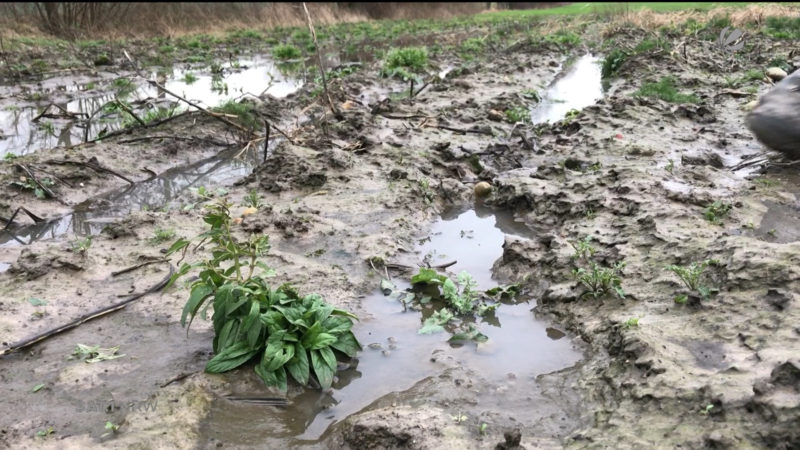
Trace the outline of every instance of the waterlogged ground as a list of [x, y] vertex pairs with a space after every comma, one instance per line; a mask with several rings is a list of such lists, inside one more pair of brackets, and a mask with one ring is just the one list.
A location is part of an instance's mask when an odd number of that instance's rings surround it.
[[[263, 204], [239, 226], [240, 233], [268, 233], [273, 247], [265, 262], [276, 269], [275, 283], [292, 282], [302, 293], [315, 292], [362, 318], [353, 330], [365, 348], [353, 361], [342, 360], [332, 389], [323, 391], [291, 385], [286, 394], [266, 388], [250, 367], [220, 375], [202, 373], [211, 353], [211, 323], [198, 319], [187, 332], [177, 321], [189, 290], [182, 284], [143, 297], [124, 309], [0, 359], [0, 379], [6, 388], [0, 425], [0, 442], [6, 447], [353, 448], [493, 448], [517, 428], [525, 448], [702, 448], [793, 448], [800, 444], [796, 425], [800, 412], [798, 344], [798, 180], [791, 168], [730, 170], [746, 158], [767, 153], [744, 128], [742, 106], [770, 88], [769, 83], [743, 75], [789, 53], [788, 46], [772, 43], [769, 52], [748, 51], [727, 65], [715, 65], [720, 49], [698, 38], [678, 53], [640, 44], [652, 36], [631, 27], [602, 37], [590, 28], [575, 42], [510, 40], [508, 46], [494, 43], [471, 57], [444, 52], [433, 57], [424, 88], [411, 100], [407, 83], [379, 77], [380, 63], [368, 63], [331, 81], [330, 93], [342, 116], [334, 119], [313, 75], [283, 76], [269, 57], [217, 58], [225, 76], [217, 79], [210, 70], [173, 67], [161, 83], [209, 108], [244, 95], [254, 110], [288, 136], [273, 130], [267, 150], [262, 140], [248, 145], [237, 130], [196, 110], [159, 125], [138, 127], [93, 143], [96, 123], [86, 133], [77, 117], [46, 117], [63, 138], [40, 137], [41, 125], [33, 120], [50, 102], [71, 113], [88, 112], [119, 95], [112, 87], [124, 65], [89, 75], [54, 76], [41, 83], [48, 97], [32, 102], [29, 79], [2, 87], [3, 116], [3, 150], [21, 157], [0, 163], [0, 217], [7, 219], [23, 206], [43, 221], [20, 211], [0, 236], [0, 334], [3, 348], [149, 288], [169, 274], [169, 263], [153, 263], [119, 275], [120, 270], [160, 258], [173, 239], [201, 234], [203, 205], [225, 196], [240, 214], [250, 191], [259, 194]], [[489, 339], [486, 343], [450, 344], [446, 332], [423, 336], [417, 332], [431, 309], [414, 310], [381, 292], [380, 279], [390, 276], [397, 289], [407, 289], [416, 267], [454, 262], [447, 273], [470, 272], [482, 288], [520, 282], [522, 294], [476, 324]], [[591, 268], [592, 261], [602, 267], [625, 263], [620, 275], [625, 296], [591, 296], [572, 274], [575, 267]], [[665, 266], [715, 259], [701, 282], [719, 292], [704, 301], [675, 304], [676, 296], [689, 293]], [[634, 95], [642, 86], [672, 74], [680, 92], [695, 95], [697, 103], [672, 102]], [[601, 82], [601, 65], [609, 38], [620, 48], [635, 49], [612, 79]], [[139, 80], [130, 97], [139, 110], [176, 103]], [[77, 344], [119, 347], [116, 358], [90, 364], [70, 357]], [[55, 180], [50, 199], [11, 185], [27, 172]], [[589, 259], [577, 258], [573, 245], [591, 235]], [[476, 199], [472, 188], [480, 180], [494, 187], [486, 198]], [[732, 207], [708, 219], [708, 206], [716, 201]], [[254, 399], [285, 397], [287, 405], [274, 406]], [[665, 36], [670, 47], [686, 41], [685, 36]], [[187, 71], [199, 79], [186, 84]]]

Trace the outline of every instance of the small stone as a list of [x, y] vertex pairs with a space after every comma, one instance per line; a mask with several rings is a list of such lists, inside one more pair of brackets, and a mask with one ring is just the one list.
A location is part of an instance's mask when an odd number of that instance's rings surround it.
[[758, 104], [759, 103], [758, 100], [754, 100], [749, 102], [742, 107], [743, 110], [748, 111], [752, 111]]
[[780, 68], [776, 67], [771, 67], [766, 70], [766, 75], [771, 79], [776, 82], [781, 80], [788, 76], [787, 72]]
[[487, 182], [483, 181], [476, 184], [474, 190], [476, 196], [481, 197], [488, 195], [491, 191], [492, 189], [492, 185]]
[[494, 121], [503, 121], [505, 118], [505, 114], [497, 110], [491, 109], [488, 113], [488, 119]]

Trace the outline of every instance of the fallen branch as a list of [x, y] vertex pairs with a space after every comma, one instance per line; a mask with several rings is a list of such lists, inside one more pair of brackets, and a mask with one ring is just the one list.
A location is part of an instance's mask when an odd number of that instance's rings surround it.
[[86, 322], [106, 315], [124, 308], [132, 302], [146, 295], [157, 291], [163, 288], [168, 282], [174, 272], [174, 268], [170, 263], [168, 275], [157, 283], [142, 293], [132, 295], [131, 297], [122, 301], [89, 313], [69, 323], [54, 329], [39, 334], [31, 338], [12, 344], [7, 348], [0, 351], [0, 357], [41, 342], [54, 336], [77, 327]]
[[60, 165], [71, 164], [75, 164], [84, 166], [89, 168], [97, 172], [104, 172], [109, 173], [133, 185], [135, 182], [123, 175], [113, 170], [97, 164], [91, 162], [87, 162], [67, 160], [48, 160], [43, 163], [62, 164]]

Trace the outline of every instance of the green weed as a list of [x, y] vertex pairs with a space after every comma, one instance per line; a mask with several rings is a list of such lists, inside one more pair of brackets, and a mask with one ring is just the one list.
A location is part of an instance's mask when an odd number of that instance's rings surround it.
[[[716, 260], [709, 259], [698, 263], [694, 262], [688, 266], [669, 265], [664, 269], [675, 273], [689, 290], [693, 292], [697, 292], [703, 299], [708, 299], [714, 290], [701, 284], [703, 274], [709, 265], [716, 265], [720, 263]], [[686, 303], [686, 296], [678, 296], [675, 303]]]
[[554, 43], [560, 46], [569, 47], [573, 47], [579, 45], [581, 41], [580, 37], [576, 34], [572, 32], [565, 30], [560, 30], [555, 33], [549, 35], [544, 38], [545, 41]]
[[88, 250], [91, 246], [93, 237], [89, 236], [84, 239], [79, 239], [71, 242], [71, 247], [73, 252], [78, 254], [85, 255]]
[[228, 100], [228, 101], [212, 110], [215, 112], [234, 115], [237, 116], [239, 123], [247, 128], [256, 128], [260, 125], [258, 115], [253, 104], [248, 102], [237, 102], [234, 100]]
[[573, 276], [589, 290], [581, 296], [590, 294], [595, 298], [604, 296], [613, 292], [620, 298], [624, 298], [625, 294], [621, 285], [622, 280], [620, 275], [625, 266], [625, 263], [618, 263], [611, 267], [604, 267], [592, 261], [588, 270], [584, 268], [577, 268], [573, 270]]
[[575, 254], [571, 257], [574, 259], [579, 259], [588, 260], [595, 254], [596, 250], [591, 244], [592, 236], [588, 234], [584, 239], [569, 243], [574, 248]]
[[628, 55], [626, 52], [620, 49], [614, 49], [604, 58], [601, 71], [601, 78], [606, 79], [612, 77], [617, 73], [624, 63]]
[[522, 122], [530, 122], [530, 110], [523, 106], [516, 106], [505, 110], [505, 114], [506, 118], [509, 122], [515, 123]]
[[244, 198], [244, 199], [241, 205], [259, 209], [263, 206], [261, 195], [255, 190], [251, 190]]
[[656, 98], [673, 103], [696, 103], [700, 100], [696, 96], [689, 94], [682, 94], [678, 92], [675, 85], [676, 81], [674, 77], [670, 76], [660, 78], [662, 79], [657, 82], [647, 82], [643, 84], [641, 88], [634, 95], [651, 98]]
[[184, 76], [183, 78], [183, 82], [189, 85], [193, 84], [194, 82], [198, 81], [199, 78], [191, 72], [187, 72]]
[[[16, 187], [22, 190], [27, 190], [32, 191], [37, 198], [42, 199], [48, 198], [50, 194], [30, 178], [26, 177], [23, 181], [15, 181], [10, 183], [11, 186]], [[49, 178], [45, 178], [38, 179], [42, 186], [49, 188], [56, 184]]]
[[274, 57], [281, 60], [286, 60], [295, 59], [299, 58], [302, 54], [301, 50], [297, 47], [293, 45], [289, 44], [276, 45], [278, 46], [273, 47], [272, 52]]
[[627, 329], [633, 328], [639, 326], [639, 318], [638, 318], [633, 317], [628, 319], [624, 322], [623, 327]]
[[720, 201], [716, 201], [706, 207], [703, 213], [706, 220], [710, 221], [712, 223], [717, 225], [721, 224], [721, 219], [727, 216], [732, 208], [730, 204], [727, 204]]
[[[190, 264], [184, 262], [170, 281], [170, 285], [194, 268], [200, 268], [199, 278], [192, 283], [190, 296], [183, 310], [180, 323], [187, 327], [186, 318], [190, 318], [188, 327], [199, 312], [205, 318], [207, 308], [213, 304], [212, 320], [215, 333], [213, 348], [216, 355], [206, 364], [206, 372], [214, 373], [226, 372], [256, 359], [255, 372], [268, 385], [287, 390], [287, 373], [302, 385], [307, 385], [313, 372], [322, 390], [330, 389], [337, 367], [335, 350], [353, 358], [361, 347], [351, 330], [355, 316], [329, 304], [316, 294], [300, 296], [295, 288], [285, 284], [273, 290], [264, 279], [275, 272], [258, 259], [269, 251], [269, 235], [255, 234], [247, 241], [239, 241], [234, 235], [229, 203], [222, 201], [208, 206], [204, 220], [211, 228], [199, 236], [210, 248], [212, 258]], [[184, 257], [191, 241], [179, 238], [169, 250], [168, 254], [183, 250]], [[262, 274], [255, 274], [255, 269], [260, 269]]]
[[800, 39], [800, 18], [784, 17], [768, 17], [765, 23], [764, 32], [769, 36], [778, 39]]
[[159, 227], [155, 229], [154, 234], [148, 241], [151, 245], [157, 245], [175, 238], [176, 234], [175, 229], [167, 229]]
[[422, 47], [409, 47], [405, 48], [393, 48], [389, 50], [383, 65], [381, 72], [382, 76], [387, 77], [399, 77], [406, 81], [418, 78], [417, 74], [424, 71], [428, 64], [428, 53], [426, 48]]

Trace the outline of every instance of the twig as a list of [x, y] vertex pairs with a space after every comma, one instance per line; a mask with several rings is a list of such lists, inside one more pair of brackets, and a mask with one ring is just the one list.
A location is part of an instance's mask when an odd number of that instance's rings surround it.
[[164, 383], [160, 385], [160, 388], [164, 388], [169, 385], [175, 382], [180, 381], [200, 371], [195, 371], [193, 372], [184, 372], [172, 378]]
[[270, 131], [270, 125], [268, 121], [264, 119], [265, 129], [265, 134], [264, 147], [263, 158], [262, 162], [265, 162], [267, 158], [269, 145]]
[[142, 126], [146, 126], [146, 123], [133, 112], [130, 108], [117, 98], [115, 97], [116, 104], [132, 117]]
[[229, 145], [227, 143], [213, 139], [207, 138], [201, 138], [193, 136], [187, 137], [183, 136], [161, 135], [155, 135], [153, 136], [145, 136], [136, 138], [126, 139], [118, 141], [118, 143], [125, 144], [129, 143], [133, 143], [142, 141], [160, 139], [167, 139], [189, 141], [200, 141], [216, 145], [225, 146]]
[[28, 167], [18, 163], [14, 165], [26, 172], [29, 178], [38, 186], [50, 197], [58, 200], [58, 201], [63, 203], [52, 191], [41, 183], [33, 174]]
[[87, 162], [66, 160], [48, 160], [44, 163], [61, 164], [59, 165], [72, 164], [82, 165], [91, 169], [97, 172], [106, 172], [111, 174], [133, 185], [135, 182], [123, 175], [113, 170], [97, 164], [91, 162]]
[[428, 115], [420, 114], [398, 114], [380, 113], [376, 113], [384, 118], [402, 120], [420, 118], [427, 119], [434, 118]]
[[157, 291], [163, 288], [168, 282], [174, 273], [174, 268], [170, 263], [169, 268], [169, 272], [166, 277], [142, 293], [136, 294], [125, 300], [89, 313], [69, 323], [37, 335], [31, 338], [12, 344], [7, 348], [0, 351], [0, 357], [41, 342], [54, 336], [77, 327], [84, 323], [94, 319], [122, 309], [132, 302], [146, 295]]
[[166, 259], [156, 259], [147, 261], [131, 267], [110, 273], [112, 277], [114, 277], [137, 269], [142, 267], [156, 263], [165, 262], [169, 261]]
[[338, 111], [329, 94], [323, 61], [321, 55], [313, 23], [305, 2], [302, 3], [303, 7], [308, 23], [308, 27], [311, 33], [316, 51], [318, 67], [321, 75], [324, 93], [328, 101], [329, 106], [333, 114], [337, 120], [341, 120], [343, 116], [340, 111]]
[[435, 125], [436, 128], [442, 129], [450, 131], [464, 134], [469, 133], [485, 135], [493, 135], [493, 133], [481, 130], [463, 129], [456, 128], [443, 125]]

